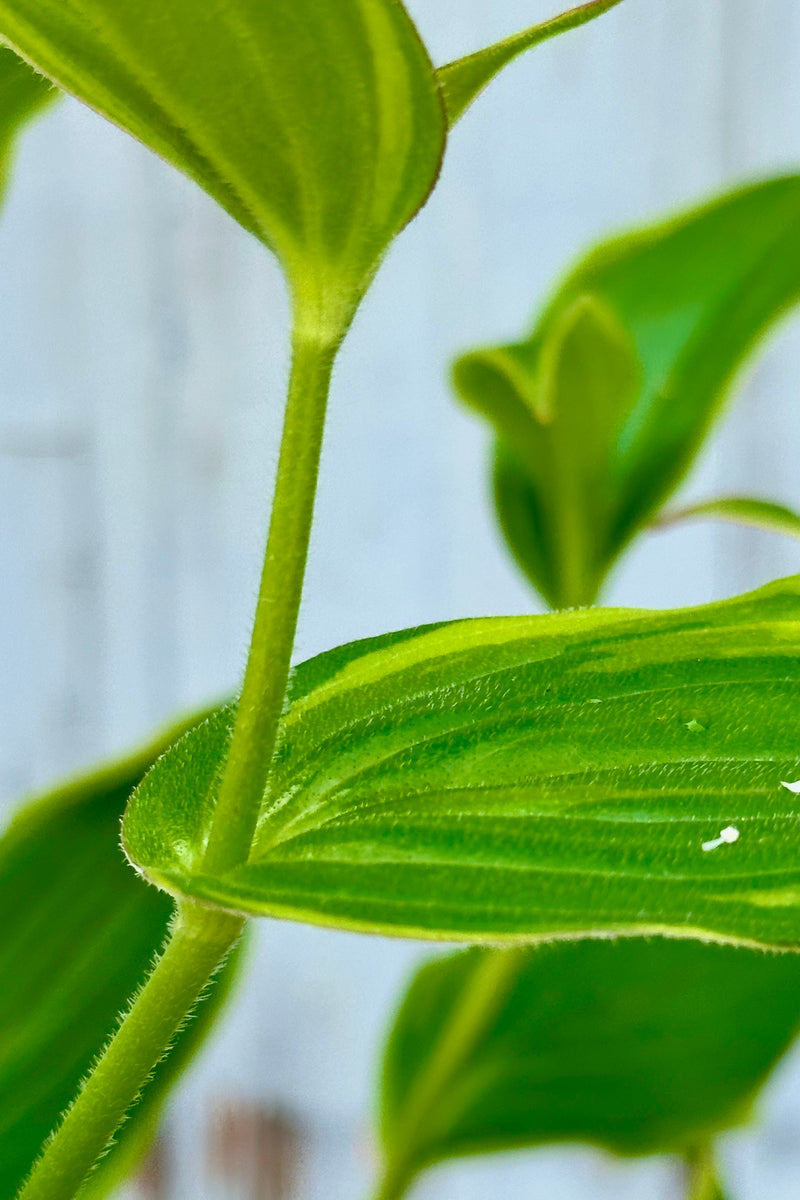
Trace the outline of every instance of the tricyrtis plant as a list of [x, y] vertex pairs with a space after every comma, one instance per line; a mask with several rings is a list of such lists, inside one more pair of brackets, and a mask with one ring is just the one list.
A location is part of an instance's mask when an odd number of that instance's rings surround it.
[[[785, 786], [799, 772], [792, 700], [800, 668], [797, 655], [800, 584], [792, 579], [741, 599], [685, 612], [584, 611], [543, 617], [480, 619], [398, 633], [332, 650], [289, 674], [334, 357], [388, 245], [422, 206], [436, 182], [450, 129], [496, 72], [522, 50], [604, 13], [620, 0], [598, 0], [436, 71], [400, 0], [226, 0], [209, 8], [186, 0], [58, 0], [0, 0], [0, 37], [39, 71], [143, 141], [195, 180], [278, 257], [286, 274], [293, 311], [293, 362], [266, 555], [246, 672], [236, 700], [201, 719], [160, 757], [156, 751], [47, 803], [73, 829], [95, 812], [115, 813], [129, 794], [122, 834], [134, 868], [176, 901], [167, 947], [18, 1193], [20, 1200], [69, 1200], [76, 1192], [250, 916], [269, 915], [366, 931], [519, 946], [581, 934], [669, 934], [741, 945], [796, 948], [798, 941], [797, 801]], [[552, 378], [569, 377], [575, 361], [599, 362], [597, 438], [603, 443], [603, 411], [631, 395], [646, 361], [612, 305], [581, 290], [556, 337]], [[419, 1167], [459, 1141], [458, 1121], [427, 1127], [424, 1114], [446, 1078], [447, 1038], [405, 1112], [400, 1079], [385, 1121], [397, 1148], [380, 1195], [400, 1196]], [[520, 973], [511, 954], [492, 957], [482, 979], [488, 1017], [542, 977]], [[791, 1010], [741, 1072], [747, 1091], [790, 1036]], [[153, 1122], [153, 1109], [131, 1124], [128, 1163]], [[719, 1107], [698, 1097], [698, 1122], [717, 1126]], [[481, 1049], [468, 1013], [457, 1049]], [[696, 1154], [696, 1179], [711, 1179], [702, 1144]], [[129, 875], [133, 911], [146, 891]], [[180, 1045], [197, 1040], [208, 1005]], [[583, 559], [565, 575], [575, 587], [583, 578]], [[85, 1065], [77, 1058], [63, 1073], [74, 1082]], [[573, 558], [576, 542], [566, 527], [559, 533]], [[142, 963], [130, 960], [131, 992]]]

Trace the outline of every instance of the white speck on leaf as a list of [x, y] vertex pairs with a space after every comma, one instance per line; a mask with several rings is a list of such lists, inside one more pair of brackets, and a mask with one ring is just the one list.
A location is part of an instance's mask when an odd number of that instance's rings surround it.
[[792, 782], [781, 781], [781, 786], [783, 787], [793, 794], [800, 795], [800, 781]]
[[710, 852], [725, 844], [733, 844], [739, 840], [740, 836], [740, 831], [734, 826], [729, 826], [722, 830], [718, 838], [701, 844], [703, 852]]

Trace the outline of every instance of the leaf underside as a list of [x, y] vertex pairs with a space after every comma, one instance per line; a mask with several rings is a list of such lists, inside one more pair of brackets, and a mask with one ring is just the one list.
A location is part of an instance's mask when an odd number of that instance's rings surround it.
[[105, 0], [0, 0], [0, 36], [54, 81], [145, 143], [205, 188], [232, 216], [279, 254], [298, 298], [317, 311], [318, 320], [342, 324], [365, 288], [385, 247], [424, 202], [438, 173], [445, 136], [444, 111], [428, 55], [402, 5], [393, 0], [339, 0], [332, 5], [310, 0], [223, 0], [208, 7], [191, 0], [138, 0], [134, 5]]
[[[462, 399], [491, 421], [498, 438], [495, 484], [499, 517], [516, 558], [551, 606], [564, 607], [593, 602], [621, 551], [647, 524], [687, 472], [722, 404], [737, 369], [755, 343], [798, 298], [800, 274], [800, 175], [751, 186], [682, 217], [602, 245], [572, 270], [527, 341], [462, 356], [454, 368], [455, 385]], [[632, 367], [614, 387], [626, 346]]]
[[[24, 809], [0, 842], [0, 959], [4, 982], [0, 995], [0, 1195], [13, 1196], [116, 1025], [117, 1018], [144, 979], [166, 936], [173, 906], [168, 897], [145, 885], [130, 869], [119, 848], [120, 817], [132, 789], [173, 738], [168, 738], [129, 760], [54, 793]], [[235, 962], [230, 960], [167, 1058], [80, 1196], [93, 1200], [105, 1195], [139, 1164], [151, 1141], [167, 1092], [203, 1042], [233, 981]]]
[[[231, 711], [222, 709], [161, 760], [133, 797], [123, 825], [126, 851], [151, 880], [166, 889], [240, 911], [384, 933], [490, 942], [527, 941], [590, 934], [658, 932], [732, 942], [797, 947], [800, 943], [800, 800], [780, 783], [800, 777], [800, 749], [794, 705], [800, 673], [800, 579], [790, 579], [734, 601], [677, 612], [590, 611], [541, 617], [476, 620], [354, 644], [322, 656], [298, 669], [250, 861], [217, 878], [199, 867], [213, 806], [215, 780], [226, 753]], [[730, 827], [739, 835], [735, 843], [702, 849]]]
[[[381, 1132], [390, 1172], [411, 1174], [435, 1161], [456, 1156], [563, 1141], [591, 1143], [620, 1154], [688, 1153], [719, 1131], [746, 1118], [755, 1094], [800, 1027], [800, 957], [667, 939], [628, 939], [616, 942], [571, 942], [514, 952], [472, 950], [424, 966], [412, 982], [392, 1031], [384, 1063]], [[448, 1042], [482, 1002], [482, 1016], [435, 1082], [432, 1077]], [[487, 1005], [486, 982], [493, 974], [501, 979]]]

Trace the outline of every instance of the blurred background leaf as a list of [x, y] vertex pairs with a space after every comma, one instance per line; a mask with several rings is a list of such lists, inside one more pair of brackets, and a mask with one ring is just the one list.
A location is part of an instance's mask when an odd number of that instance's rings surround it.
[[[115, 1026], [117, 1018], [143, 981], [166, 936], [173, 908], [171, 900], [139, 879], [124, 860], [119, 844], [120, 819], [129, 795], [150, 765], [182, 731], [177, 729], [137, 755], [60, 789], [24, 807], [0, 842], [0, 961], [4, 982], [0, 997], [0, 1194], [12, 1197]], [[159, 1066], [154, 1079], [81, 1194], [99, 1200], [139, 1164], [150, 1144], [169, 1090], [205, 1040], [231, 988], [240, 955], [230, 958], [176, 1043], [174, 1052]]]
[[[620, 1154], [682, 1153], [694, 1160], [694, 1150], [718, 1131], [747, 1118], [755, 1095], [800, 1028], [800, 958], [669, 939], [626, 939], [615, 942], [579, 941], [509, 952], [473, 950], [426, 964], [413, 980], [391, 1032], [384, 1061], [381, 1120], [386, 1175], [380, 1200], [401, 1196], [420, 1169], [446, 1158], [565, 1141], [590, 1143]], [[710, 1175], [708, 1158], [702, 1157], [702, 1172]]]
[[764, 499], [741, 497], [724, 497], [661, 513], [654, 525], [655, 529], [665, 529], [687, 521], [698, 520], [716, 520], [800, 539], [800, 514], [782, 505]]
[[454, 365], [455, 386], [462, 399], [489, 419], [497, 435], [495, 494], [500, 521], [514, 555], [540, 593], [553, 608], [594, 603], [612, 565], [636, 533], [643, 529], [684, 477], [718, 413], [737, 368], [760, 337], [797, 300], [800, 289], [800, 177], [791, 176], [748, 187], [673, 220], [603, 244], [570, 272], [527, 341], [465, 355]]

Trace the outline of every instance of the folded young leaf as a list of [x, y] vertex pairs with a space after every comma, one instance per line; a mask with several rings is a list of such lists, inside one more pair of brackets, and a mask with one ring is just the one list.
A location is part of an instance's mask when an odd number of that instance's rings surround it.
[[622, 0], [591, 0], [553, 18], [440, 68], [438, 73], [450, 126], [454, 125], [476, 98], [503, 68], [527, 50], [596, 18], [619, 4]]
[[[597, 531], [593, 516], [604, 507], [609, 490], [608, 469], [616, 426], [622, 421], [640, 382], [640, 369], [631, 340], [610, 309], [596, 298], [583, 295], [566, 308], [555, 325], [538, 361], [535, 385], [528, 375], [526, 358], [515, 346], [470, 360], [459, 369], [458, 380], [464, 396], [481, 395], [481, 412], [491, 420], [498, 434], [494, 481], [497, 511], [503, 531], [521, 567], [529, 573], [552, 609], [591, 604], [598, 588]], [[532, 480], [536, 480], [548, 498], [550, 521], [542, 521]]]
[[782, 505], [755, 498], [726, 497], [700, 503], [684, 508], [663, 513], [654, 524], [656, 528], [668, 528], [686, 521], [710, 519], [752, 528], [765, 532], [772, 532], [795, 538], [800, 538], [800, 514]]
[[278, 254], [307, 313], [317, 317], [316, 337], [340, 336], [385, 247], [426, 199], [437, 174], [443, 150], [445, 119], [433, 69], [412, 23], [398, 0], [336, 0], [335, 5], [309, 0], [224, 0], [209, 6], [190, 0], [137, 0], [136, 4], [99, 0], [0, 0], [0, 36], [59, 84], [145, 143], [202, 185], [222, 206]]
[[35, 115], [57, 99], [58, 94], [49, 81], [38, 75], [12, 51], [7, 47], [0, 45], [0, 196], [5, 188], [11, 156], [15, 140], [24, 125]]
[[469, 950], [426, 965], [413, 980], [390, 1035], [383, 1070], [381, 1129], [387, 1181], [408, 1182], [418, 1171], [436, 1161], [457, 1156], [564, 1141], [587, 1142], [621, 1154], [690, 1153], [717, 1132], [746, 1118], [758, 1089], [800, 1029], [800, 957], [674, 940], [637, 938], [611, 942], [569, 942], [516, 951]]
[[355, 644], [323, 655], [297, 671], [249, 863], [217, 877], [203, 872], [202, 855], [230, 726], [231, 710], [220, 710], [163, 757], [133, 796], [123, 825], [127, 853], [156, 885], [234, 910], [414, 937], [520, 942], [586, 933], [657, 932], [754, 944], [800, 947], [800, 801], [786, 786], [800, 776], [800, 747], [794, 706], [800, 674], [800, 579], [791, 579], [733, 601], [676, 612], [589, 611], [538, 617], [474, 620]]
[[[4, 982], [0, 997], [0, 1195], [13, 1196], [116, 1025], [117, 1018], [140, 986], [165, 939], [173, 907], [166, 896], [143, 885], [126, 864], [119, 847], [119, 820], [129, 795], [149, 767], [174, 739], [171, 735], [134, 757], [52, 793], [23, 810], [0, 841], [0, 956]], [[208, 1034], [234, 978], [235, 961], [230, 960], [165, 1060], [85, 1189], [86, 1200], [100, 1200], [138, 1165], [149, 1146], [169, 1090]]]
[[[455, 364], [454, 383], [463, 400], [489, 418], [497, 431], [496, 492], [501, 521], [515, 555], [550, 604], [563, 608], [593, 601], [617, 557], [684, 477], [721, 405], [736, 370], [759, 337], [797, 300], [800, 289], [800, 175], [749, 187], [683, 217], [601, 246], [574, 269], [554, 297], [528, 341], [464, 356]], [[622, 368], [623, 345], [638, 364], [638, 378]]]

